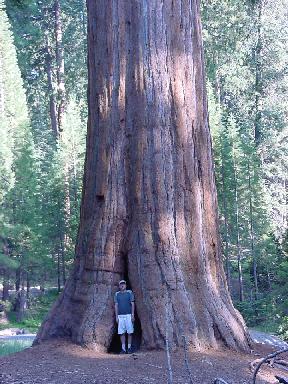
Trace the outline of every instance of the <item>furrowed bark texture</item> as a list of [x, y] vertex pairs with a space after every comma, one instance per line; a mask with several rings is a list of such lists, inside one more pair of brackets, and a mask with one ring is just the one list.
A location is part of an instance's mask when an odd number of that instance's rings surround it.
[[42, 325], [35, 343], [53, 336], [69, 335], [73, 341], [95, 348], [108, 348], [114, 328], [113, 294], [117, 288], [117, 282], [125, 275], [125, 266], [128, 259], [128, 276], [136, 298], [136, 306], [142, 328], [142, 345], [148, 348], [165, 348], [165, 304], [168, 297], [169, 315], [169, 341], [171, 346], [180, 346], [183, 334], [190, 347], [201, 348], [218, 347], [222, 345], [244, 350], [248, 348], [249, 340], [242, 318], [232, 305], [224, 275], [219, 245], [217, 206], [204, 82], [203, 55], [198, 1], [120, 0], [88, 0], [88, 13], [89, 111], [87, 145], [80, 223], [76, 248], [75, 265], [61, 296]]

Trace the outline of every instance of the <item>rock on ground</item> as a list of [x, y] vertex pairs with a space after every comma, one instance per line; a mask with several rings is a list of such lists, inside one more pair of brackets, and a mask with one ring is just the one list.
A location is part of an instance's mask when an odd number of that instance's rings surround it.
[[282, 340], [278, 337], [274, 335], [254, 330], [250, 330], [249, 332], [254, 342], [262, 344], [269, 345], [278, 349], [283, 349], [288, 348], [288, 343]]

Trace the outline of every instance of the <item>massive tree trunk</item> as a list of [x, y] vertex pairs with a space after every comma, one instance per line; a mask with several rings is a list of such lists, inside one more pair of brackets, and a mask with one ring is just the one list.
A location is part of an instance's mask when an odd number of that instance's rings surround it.
[[113, 294], [120, 278], [127, 275], [136, 298], [136, 306], [142, 329], [142, 346], [149, 348], [164, 348], [166, 335], [165, 308], [168, 304], [170, 344], [180, 346], [183, 334], [191, 347], [200, 348], [226, 346], [244, 350], [248, 348], [249, 340], [242, 318], [233, 306], [227, 288], [220, 254], [216, 196], [204, 82], [203, 58], [198, 1], [166, 1], [165, 6], [159, 0], [88, 0], [88, 21], [89, 111], [87, 145], [80, 223], [77, 240], [75, 265], [62, 293], [47, 317], [38, 333], [35, 344], [50, 337], [69, 335], [73, 341], [97, 349], [108, 349], [114, 330]]

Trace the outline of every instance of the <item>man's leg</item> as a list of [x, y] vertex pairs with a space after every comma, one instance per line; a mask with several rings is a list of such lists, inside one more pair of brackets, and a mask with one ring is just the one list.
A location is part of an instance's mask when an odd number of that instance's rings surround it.
[[132, 334], [128, 334], [128, 351], [131, 347], [132, 343]]
[[126, 322], [127, 320], [126, 325], [128, 336], [128, 353], [131, 353], [132, 351], [131, 346], [132, 348], [132, 335], [134, 331], [134, 326], [132, 320], [131, 315], [127, 315]]
[[125, 337], [126, 329], [125, 320], [122, 316], [118, 316], [118, 333], [120, 336], [121, 343], [122, 353], [126, 353]]
[[121, 334], [120, 336], [122, 348], [122, 350], [126, 352], [125, 333]]

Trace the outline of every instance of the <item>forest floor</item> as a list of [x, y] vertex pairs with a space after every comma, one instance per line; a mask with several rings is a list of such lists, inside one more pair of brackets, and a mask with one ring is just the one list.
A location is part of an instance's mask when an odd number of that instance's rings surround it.
[[[48, 341], [14, 354], [0, 358], [0, 384], [59, 384], [86, 384], [139, 384], [162, 384], [167, 383], [167, 362], [165, 352], [150, 352], [144, 351], [129, 355], [122, 355], [98, 353], [88, 350], [62, 339]], [[216, 377], [220, 377], [230, 384], [252, 384], [252, 373], [249, 366], [250, 362], [275, 350], [275, 347], [255, 343], [252, 354], [245, 354], [228, 351], [209, 351], [205, 353], [193, 352], [189, 354], [190, 366], [193, 384], [212, 384]], [[190, 384], [189, 376], [185, 367], [185, 360], [182, 352], [174, 352], [172, 356], [173, 384]], [[281, 371], [264, 365], [257, 376], [257, 384], [264, 383], [276, 383], [275, 375]]]

